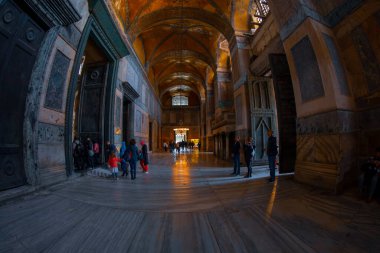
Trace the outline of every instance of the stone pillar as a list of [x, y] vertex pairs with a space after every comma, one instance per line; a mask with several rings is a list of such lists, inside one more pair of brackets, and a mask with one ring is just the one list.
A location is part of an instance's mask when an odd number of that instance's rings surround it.
[[352, 95], [349, 89], [345, 69], [336, 42], [335, 34], [332, 29], [325, 25], [327, 19], [318, 12], [318, 7], [300, 0], [282, 1], [271, 1], [271, 10], [280, 26], [280, 34], [288, 60], [292, 79], [297, 111], [297, 153], [295, 173], [295, 177], [298, 181], [332, 190], [336, 192], [342, 189], [346, 173], [355, 166], [353, 150], [355, 146], [353, 113], [354, 105]]
[[237, 54], [239, 58], [239, 78], [234, 80], [233, 86], [234, 88], [234, 103], [235, 116], [236, 128], [235, 126], [236, 135], [239, 135], [243, 141], [251, 134], [249, 130], [250, 126], [249, 113], [248, 86], [247, 88], [248, 79], [250, 56], [249, 48], [250, 42], [250, 38], [242, 34], [236, 34], [237, 42]]
[[209, 152], [213, 152], [215, 150], [214, 147], [214, 140], [211, 129], [211, 123], [214, 117], [215, 111], [215, 102], [214, 89], [213, 85], [209, 85], [207, 86], [206, 97], [206, 135], [205, 133], [206, 138], [206, 142], [200, 144], [205, 148], [205, 150]]

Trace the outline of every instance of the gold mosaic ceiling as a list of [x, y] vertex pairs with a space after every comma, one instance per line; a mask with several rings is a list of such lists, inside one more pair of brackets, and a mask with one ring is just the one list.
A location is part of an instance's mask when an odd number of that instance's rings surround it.
[[225, 54], [219, 48], [220, 43], [225, 40], [231, 43], [236, 42], [235, 32], [246, 32], [250, 30], [248, 8], [251, 0], [109, 0], [119, 22], [129, 38], [140, 61], [145, 68], [151, 82], [161, 97], [165, 92], [176, 93], [176, 87], [188, 86], [188, 91], [196, 91], [199, 97], [204, 97], [206, 86], [212, 83], [217, 68], [225, 67]]

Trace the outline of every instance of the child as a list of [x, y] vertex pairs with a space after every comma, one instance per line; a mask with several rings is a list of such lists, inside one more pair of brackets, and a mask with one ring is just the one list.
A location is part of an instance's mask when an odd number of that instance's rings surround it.
[[123, 160], [121, 159], [116, 157], [115, 153], [113, 152], [112, 151], [109, 157], [108, 164], [111, 169], [113, 177], [113, 178], [118, 179], [117, 177], [118, 175], [118, 162], [120, 162]]

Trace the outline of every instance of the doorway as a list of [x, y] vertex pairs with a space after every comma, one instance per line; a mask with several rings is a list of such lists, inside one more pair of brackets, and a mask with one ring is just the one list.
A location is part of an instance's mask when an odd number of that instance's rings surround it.
[[[101, 154], [104, 146], [104, 123], [105, 101], [105, 91], [107, 83], [108, 67], [108, 62], [107, 58], [102, 51], [90, 37], [85, 49], [78, 80], [77, 87], [75, 94], [73, 114], [73, 136], [79, 138], [83, 142], [89, 137], [93, 142], [97, 141], [100, 145], [100, 153]], [[102, 156], [100, 155], [100, 161], [103, 161]]]
[[0, 103], [0, 190], [4, 190], [22, 185], [26, 183], [26, 178], [24, 165], [23, 146], [23, 129], [25, 106], [28, 87], [35, 62], [42, 42], [45, 35], [45, 30], [13, 1], [9, 0], [0, 6], [0, 17], [2, 17], [0, 24]]

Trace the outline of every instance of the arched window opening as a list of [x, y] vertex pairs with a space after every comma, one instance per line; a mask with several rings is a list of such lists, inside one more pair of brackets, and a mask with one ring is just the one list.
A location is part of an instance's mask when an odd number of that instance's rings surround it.
[[250, 9], [251, 21], [251, 31], [253, 35], [261, 25], [269, 13], [270, 11], [269, 6], [267, 2], [267, 0], [254, 0]]
[[186, 96], [181, 95], [177, 95], [172, 97], [172, 105], [175, 106], [188, 106], [188, 97]]

